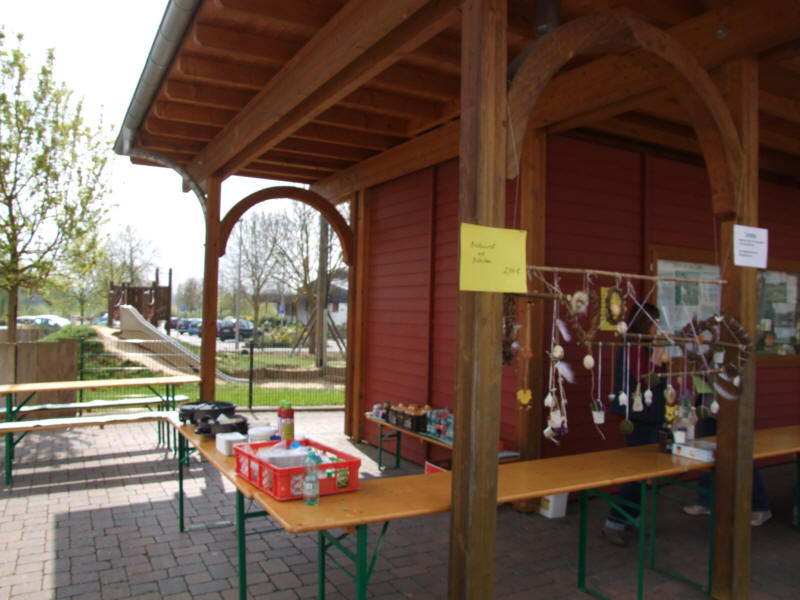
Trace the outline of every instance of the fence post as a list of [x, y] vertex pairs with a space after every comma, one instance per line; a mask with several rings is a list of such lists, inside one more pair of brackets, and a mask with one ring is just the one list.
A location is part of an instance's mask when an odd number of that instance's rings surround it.
[[252, 412], [253, 394], [254, 363], [254, 341], [252, 338], [249, 345], [250, 349], [249, 364], [248, 391], [248, 409]]
[[[85, 336], [81, 336], [79, 339], [79, 355], [78, 378], [79, 380], [83, 380], [84, 372], [84, 356], [85, 348], [84, 346]], [[83, 389], [78, 390], [78, 401], [81, 402], [83, 401]]]

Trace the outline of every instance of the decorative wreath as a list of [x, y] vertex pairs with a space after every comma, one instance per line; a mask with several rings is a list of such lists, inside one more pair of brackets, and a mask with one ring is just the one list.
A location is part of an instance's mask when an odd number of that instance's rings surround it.
[[626, 305], [623, 293], [619, 287], [613, 287], [608, 290], [606, 298], [605, 322], [616, 325], [624, 319], [626, 310]]
[[713, 317], [700, 321], [693, 319], [682, 328], [680, 335], [685, 337], [692, 338], [694, 341], [687, 343], [685, 347], [686, 357], [689, 362], [700, 365], [710, 365], [715, 347], [719, 339], [717, 326], [719, 322], [716, 317]]

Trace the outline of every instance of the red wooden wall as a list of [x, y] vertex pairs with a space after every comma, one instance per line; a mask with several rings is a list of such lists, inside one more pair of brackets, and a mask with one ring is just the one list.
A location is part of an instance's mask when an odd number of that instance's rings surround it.
[[[366, 407], [378, 402], [425, 404], [453, 408], [455, 374], [458, 234], [458, 168], [456, 160], [374, 187], [369, 194], [370, 239], [367, 300]], [[639, 273], [649, 270], [650, 243], [712, 251], [716, 245], [706, 172], [701, 167], [563, 137], [548, 139], [546, 265]], [[544, 455], [569, 454], [624, 444], [613, 416], [603, 428], [604, 441], [592, 423], [588, 408], [592, 376], [580, 366], [584, 351], [568, 344], [566, 360], [573, 366], [577, 383], [567, 386], [569, 430], [558, 446], [544, 441]], [[800, 190], [763, 182], [761, 189], [761, 225], [770, 229], [770, 257], [800, 260]], [[800, 422], [800, 363], [758, 368], [756, 425], [761, 427]], [[516, 445], [516, 368], [502, 367], [501, 438], [510, 449]], [[405, 457], [418, 461], [446, 456], [447, 452], [434, 447], [426, 457], [425, 445], [406, 438], [403, 449]], [[508, 187], [507, 226], [514, 227], [518, 202], [514, 185]], [[611, 382], [611, 349], [602, 352], [605, 395]], [[561, 276], [561, 288], [566, 291], [584, 287], [583, 276]], [[550, 332], [552, 307], [545, 309], [545, 331]], [[367, 439], [376, 443], [376, 429], [367, 423]], [[650, 288], [639, 282], [637, 296], [646, 296]]]

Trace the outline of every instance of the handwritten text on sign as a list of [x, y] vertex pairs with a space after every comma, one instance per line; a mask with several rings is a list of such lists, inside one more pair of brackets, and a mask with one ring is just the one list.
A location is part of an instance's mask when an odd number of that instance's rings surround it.
[[465, 291], [481, 291], [523, 293], [527, 292], [526, 259], [526, 231], [480, 226], [462, 222], [461, 227], [460, 253], [459, 289]]

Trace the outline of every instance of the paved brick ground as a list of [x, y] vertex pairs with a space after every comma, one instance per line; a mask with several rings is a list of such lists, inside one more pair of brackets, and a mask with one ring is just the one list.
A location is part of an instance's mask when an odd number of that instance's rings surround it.
[[[232, 525], [178, 533], [176, 464], [173, 454], [156, 447], [155, 424], [35, 433], [18, 445], [13, 488], [0, 491], [0, 598], [26, 599], [190, 599], [238, 598], [235, 534]], [[549, 520], [537, 514], [519, 514], [507, 505], [498, 509], [494, 597], [510, 600], [536, 598], [588, 599], [575, 588], [578, 525], [577, 504], [571, 501], [565, 519]], [[449, 516], [441, 515], [392, 523], [369, 586], [369, 598], [435, 600], [446, 598]], [[751, 599], [787, 599], [800, 597], [799, 533], [790, 528], [790, 490], [795, 477], [794, 465], [780, 465], [762, 470], [771, 495], [774, 518], [753, 532]], [[313, 535], [292, 536], [282, 532], [254, 535], [247, 538], [249, 597], [275, 600], [316, 598], [316, 543]], [[659, 564], [700, 579], [706, 571], [705, 517], [688, 518], [679, 511], [680, 500], [691, 500], [691, 492], [677, 490], [678, 501], [663, 501], [659, 513]], [[635, 598], [635, 549], [610, 547], [598, 536], [604, 510], [597, 499], [590, 519], [589, 554], [589, 584], [615, 598]], [[188, 521], [205, 523], [233, 518], [234, 489], [206, 464], [194, 459], [186, 485]], [[296, 413], [297, 431], [361, 456], [364, 477], [378, 476], [374, 448], [349, 442], [340, 433], [343, 420], [341, 411]], [[704, 594], [687, 584], [648, 570], [645, 581], [646, 598], [704, 598]], [[333, 600], [354, 598], [354, 587], [346, 575], [329, 567], [326, 596]], [[397, 474], [420, 471], [417, 465], [405, 464]], [[266, 528], [254, 518], [247, 525], [253, 531]], [[373, 543], [379, 528], [369, 528]]]

